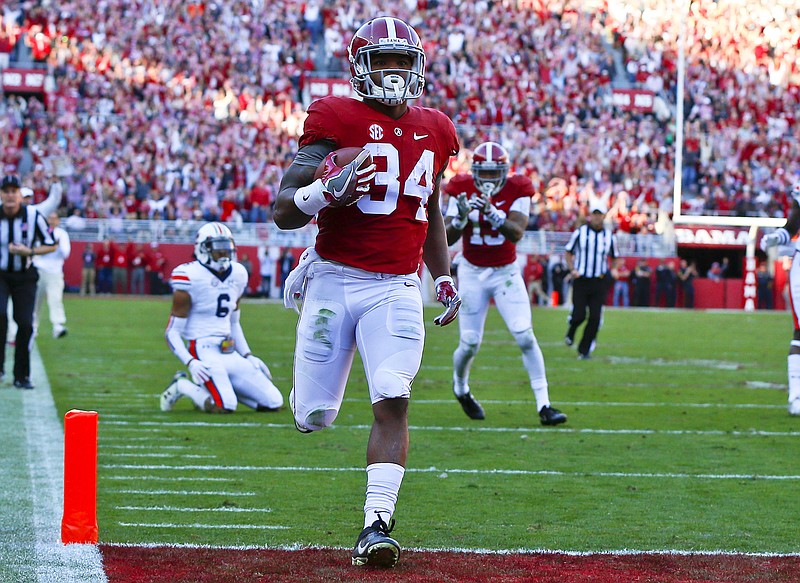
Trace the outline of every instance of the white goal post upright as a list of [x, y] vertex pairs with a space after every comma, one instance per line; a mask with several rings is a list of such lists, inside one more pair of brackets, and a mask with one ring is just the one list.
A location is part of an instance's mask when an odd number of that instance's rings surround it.
[[679, 19], [678, 54], [676, 88], [675, 153], [673, 196], [673, 224], [689, 224], [749, 227], [749, 234], [745, 257], [744, 286], [744, 310], [749, 311], [755, 310], [757, 293], [756, 274], [755, 245], [758, 227], [770, 227], [775, 228], [784, 226], [787, 218], [724, 216], [696, 215], [684, 215], [681, 208], [682, 192], [682, 168], [684, 137], [684, 119], [685, 73], [686, 69], [685, 52], [687, 21], [691, 3], [685, 2], [682, 10], [680, 2], [675, 4], [675, 9], [680, 11]]

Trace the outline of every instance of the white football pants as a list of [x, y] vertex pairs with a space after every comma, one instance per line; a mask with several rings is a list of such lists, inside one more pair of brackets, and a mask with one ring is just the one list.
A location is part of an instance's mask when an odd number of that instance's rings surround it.
[[409, 398], [412, 383], [420, 367], [425, 334], [419, 276], [415, 274], [399, 275], [373, 273], [322, 260], [310, 265], [306, 277], [306, 290], [301, 315], [298, 323], [294, 370], [294, 385], [290, 399], [296, 422], [302, 429], [319, 430], [332, 424], [340, 409], [356, 348], [364, 365], [372, 403], [391, 398]]
[[225, 354], [220, 351], [220, 343], [223, 339], [219, 337], [208, 337], [190, 341], [189, 350], [193, 357], [203, 362], [211, 370], [211, 379], [203, 385], [209, 391], [216, 406], [232, 411], [236, 410], [239, 401], [254, 408], [260, 405], [269, 408], [277, 408], [283, 405], [283, 398], [280, 392], [271, 381], [260, 371], [256, 370], [250, 362], [237, 352]]

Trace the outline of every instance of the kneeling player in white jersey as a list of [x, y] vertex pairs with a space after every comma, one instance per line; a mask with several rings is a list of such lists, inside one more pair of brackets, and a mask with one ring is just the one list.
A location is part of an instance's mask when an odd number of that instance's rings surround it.
[[448, 245], [452, 245], [463, 235], [463, 254], [458, 263], [459, 286], [463, 299], [459, 321], [460, 341], [453, 355], [454, 371], [453, 390], [465, 413], [472, 419], [485, 419], [484, 409], [471, 393], [468, 383], [470, 369], [481, 343], [490, 300], [494, 299], [498, 310], [522, 352], [522, 358], [534, 394], [541, 423], [545, 425], [556, 425], [567, 421], [567, 416], [551, 406], [543, 356], [532, 327], [530, 302], [527, 289], [516, 261], [516, 242], [522, 238], [528, 222], [533, 185], [530, 179], [522, 175], [508, 175], [510, 164], [507, 151], [497, 142], [485, 142], [475, 147], [470, 175], [460, 174], [453, 177], [444, 189], [451, 196], [446, 215]]
[[235, 260], [235, 244], [229, 228], [219, 223], [208, 223], [198, 230], [195, 245], [196, 260], [179, 266], [172, 271], [173, 305], [165, 336], [169, 347], [188, 369], [194, 382], [190, 381], [183, 372], [179, 372], [161, 396], [161, 410], [170, 411], [181, 396], [188, 396], [198, 409], [210, 412], [233, 412], [242, 403], [259, 411], [275, 411], [283, 405], [283, 397], [272, 382], [270, 370], [262, 360], [251, 353], [240, 323], [239, 301], [246, 289], [248, 274], [244, 267]]
[[[788, 412], [794, 416], [800, 416], [800, 252], [800, 241], [795, 243], [796, 248], [793, 256], [789, 274], [789, 291], [790, 303], [793, 313], [794, 334], [790, 346], [788, 361]], [[762, 237], [760, 244], [761, 249], [765, 251], [770, 247], [777, 245], [787, 245], [800, 229], [800, 182], [796, 182], [791, 192], [792, 202], [792, 209], [784, 227]]]

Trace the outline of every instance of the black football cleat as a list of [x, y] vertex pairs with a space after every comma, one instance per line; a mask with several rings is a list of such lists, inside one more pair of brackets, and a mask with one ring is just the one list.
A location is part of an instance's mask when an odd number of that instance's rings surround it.
[[397, 541], [389, 536], [395, 525], [393, 518], [388, 526], [379, 516], [377, 520], [370, 526], [363, 529], [359, 535], [352, 554], [352, 565], [388, 568], [392, 568], [397, 564], [400, 554], [400, 547]]
[[463, 410], [468, 417], [475, 420], [481, 420], [485, 419], [485, 414], [484, 410], [478, 401], [472, 396], [471, 391], [461, 396], [455, 395], [461, 405]]
[[28, 378], [14, 380], [13, 385], [14, 387], [20, 389], [29, 390], [34, 388], [34, 386]]
[[565, 345], [570, 347], [572, 346], [574, 342], [573, 338], [569, 337], [570, 336], [565, 336], [564, 341]]
[[565, 414], [558, 410], [549, 406], [544, 406], [539, 412], [540, 421], [542, 425], [552, 426], [561, 424], [567, 422], [567, 417]]

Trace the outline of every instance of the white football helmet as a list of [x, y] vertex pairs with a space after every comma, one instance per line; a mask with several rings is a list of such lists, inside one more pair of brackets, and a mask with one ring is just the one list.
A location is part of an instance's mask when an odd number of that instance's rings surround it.
[[232, 233], [227, 226], [218, 222], [204, 224], [197, 232], [195, 243], [195, 256], [200, 263], [217, 272], [221, 273], [228, 270], [235, 259], [235, 244]]

